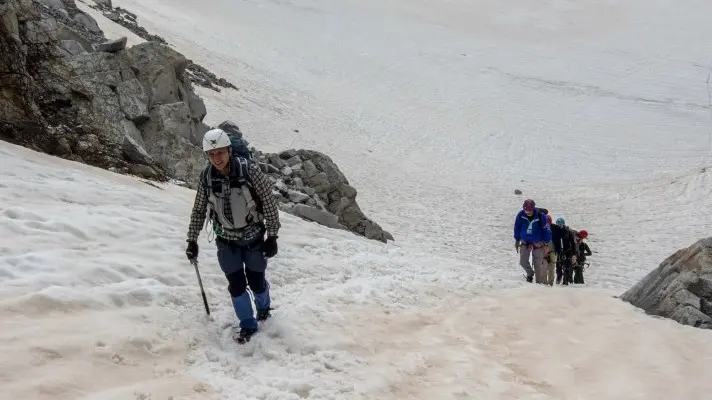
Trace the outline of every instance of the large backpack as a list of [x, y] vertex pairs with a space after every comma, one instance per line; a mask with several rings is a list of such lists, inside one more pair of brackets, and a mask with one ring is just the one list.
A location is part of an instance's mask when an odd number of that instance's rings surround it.
[[218, 125], [218, 127], [227, 133], [229, 138], [230, 138], [233, 156], [236, 156], [244, 158], [248, 160], [252, 160], [252, 155], [248, 147], [249, 143], [243, 138], [243, 135], [238, 125], [231, 121], [225, 121]]

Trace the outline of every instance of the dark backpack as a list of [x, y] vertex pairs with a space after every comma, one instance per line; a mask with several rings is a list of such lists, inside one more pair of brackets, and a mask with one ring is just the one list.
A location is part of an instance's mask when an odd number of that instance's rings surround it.
[[238, 125], [231, 121], [225, 121], [218, 126], [218, 127], [227, 133], [232, 145], [231, 147], [233, 156], [236, 156], [244, 158], [248, 160], [252, 160], [252, 155], [248, 147], [248, 143], [243, 137], [243, 135]]
[[228, 133], [231, 143], [233, 157], [234, 156], [240, 157], [248, 160], [252, 160], [252, 155], [248, 148], [248, 144], [246, 140], [233, 134]]

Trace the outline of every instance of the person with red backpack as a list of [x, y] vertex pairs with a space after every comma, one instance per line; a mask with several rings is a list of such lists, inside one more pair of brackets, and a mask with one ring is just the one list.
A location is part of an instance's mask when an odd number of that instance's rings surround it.
[[573, 284], [584, 284], [584, 275], [583, 277], [584, 266], [586, 262], [586, 257], [592, 255], [590, 248], [584, 241], [588, 236], [588, 232], [584, 229], [579, 231], [575, 234], [576, 248], [576, 255], [574, 264], [573, 269], [574, 274], [573, 279]]
[[[527, 282], [532, 282], [536, 274], [536, 283], [545, 283], [544, 257], [548, 244], [551, 240], [551, 231], [547, 219], [546, 214], [536, 208], [535, 202], [531, 199], [526, 199], [521, 209], [516, 216], [514, 226], [514, 230], [515, 248], [520, 255], [520, 266], [525, 270]], [[532, 265], [529, 260], [530, 255], [532, 259]]]

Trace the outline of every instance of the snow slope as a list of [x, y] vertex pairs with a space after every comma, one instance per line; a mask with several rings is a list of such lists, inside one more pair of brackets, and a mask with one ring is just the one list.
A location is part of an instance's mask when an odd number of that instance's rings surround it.
[[[699, 1], [671, 2], [513, 1], [504, 6], [486, 2], [273, 0], [265, 1], [112, 0], [138, 15], [140, 24], [174, 44], [177, 49], [240, 87], [240, 92], [199, 90], [208, 105], [207, 123], [236, 119], [253, 145], [268, 151], [294, 147], [316, 148], [331, 155], [359, 191], [358, 200], [364, 211], [396, 236], [396, 242], [385, 245], [303, 222], [283, 213], [280, 252], [269, 268], [277, 311], [261, 336], [240, 349], [229, 339], [227, 324], [235, 320], [211, 243], [201, 236], [201, 270], [215, 318], [205, 318], [193, 270], [182, 254], [193, 193], [167, 184], [158, 186], [0, 143], [0, 393], [11, 398], [36, 399], [214, 398], [231, 399], [377, 399], [430, 398], [635, 399], [706, 398], [712, 386], [701, 374], [712, 359], [710, 334], [645, 315], [612, 297], [621, 293], [671, 253], [710, 233], [712, 198], [710, 144], [712, 125], [706, 80], [710, 70], [710, 3]], [[511, 194], [516, 187], [578, 228], [588, 228], [594, 253], [585, 288], [542, 288], [524, 284], [510, 237], [513, 216], [524, 198]], [[98, 17], [108, 36], [123, 34], [124, 29]]]
[[[579, 288], [548, 288], [523, 285], [511, 270], [481, 263], [467, 263], [420, 251], [363, 240], [343, 231], [334, 231], [284, 215], [280, 255], [269, 264], [277, 311], [260, 336], [241, 348], [230, 339], [229, 324], [235, 319], [214, 251], [203, 235], [201, 242], [202, 273], [214, 318], [206, 319], [193, 270], [183, 257], [185, 229], [193, 192], [170, 185], [157, 185], [40, 154], [0, 142], [3, 177], [0, 186], [0, 283], [0, 380], [4, 397], [28, 399], [181, 399], [213, 398], [234, 399], [378, 399], [429, 398], [636, 399], [703, 398], [712, 388], [705, 374], [712, 360], [712, 337], [708, 332], [649, 317], [611, 296], [616, 291]], [[493, 251], [486, 254], [502, 266], [507, 262]]]

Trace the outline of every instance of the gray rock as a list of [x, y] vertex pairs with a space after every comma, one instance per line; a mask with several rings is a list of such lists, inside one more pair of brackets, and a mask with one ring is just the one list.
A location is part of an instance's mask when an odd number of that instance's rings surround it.
[[707, 305], [712, 301], [712, 237], [700, 240], [687, 248], [681, 249], [670, 256], [657, 267], [621, 296], [622, 300], [628, 302], [650, 314], [672, 319], [682, 324], [701, 328], [712, 329], [712, 312]]
[[19, 31], [24, 43], [29, 43], [40, 44], [52, 42], [58, 40], [58, 25], [56, 19], [51, 18], [35, 21], [27, 21], [19, 30]]
[[159, 166], [167, 172], [168, 176], [185, 181], [190, 187], [194, 188], [199, 174], [206, 164], [207, 160], [202, 149], [190, 143], [191, 131], [196, 128], [191, 119], [188, 107], [183, 101], [170, 104], [159, 105], [150, 110], [149, 119], [142, 127], [141, 131], [148, 153], [152, 156]]
[[18, 17], [17, 13], [12, 4], [0, 4], [0, 24], [3, 29], [19, 44], [21, 43], [20, 31]]
[[102, 32], [97, 23], [96, 20], [87, 14], [83, 13], [77, 13], [73, 18], [74, 22], [86, 29], [92, 32]]
[[307, 195], [298, 191], [289, 189], [291, 190], [287, 191], [289, 198], [290, 201], [296, 203], [303, 203], [307, 201], [310, 197]]
[[[125, 50], [131, 65], [136, 72], [136, 77], [141, 83], [149, 97], [148, 105], [149, 109], [155, 105], [182, 102], [179, 84], [183, 78], [188, 61], [185, 57], [168, 46], [157, 42], [145, 42], [131, 47]], [[192, 114], [187, 107], [189, 118]]]
[[312, 162], [308, 160], [303, 163], [303, 167], [304, 173], [305, 173], [307, 178], [311, 178], [312, 177], [319, 173], [319, 171], [316, 167], [313, 162]]
[[63, 77], [72, 82], [71, 88], [77, 92], [84, 93], [86, 97], [92, 97], [93, 90], [100, 86], [117, 87], [121, 82], [135, 78], [128, 59], [124, 53], [111, 54], [109, 53], [98, 52], [96, 53], [85, 53], [63, 58], [56, 63], [54, 67], [59, 76]]
[[149, 116], [147, 105], [148, 101], [148, 96], [138, 79], [130, 79], [117, 84], [116, 88], [119, 101], [120, 107], [126, 117], [130, 120], [139, 123], [144, 122]]
[[111, 0], [94, 0], [95, 3], [102, 8], [111, 9], [113, 8]]
[[290, 167], [286, 166], [282, 168], [280, 172], [284, 175], [286, 176], [290, 176], [293, 174], [293, 170]]
[[63, 0], [35, 0], [44, 5], [45, 5], [50, 8], [60, 10], [64, 10], [64, 5], [62, 1]]
[[191, 131], [189, 140], [191, 144], [202, 148], [202, 142], [204, 134], [209, 130], [210, 130], [210, 126], [202, 122], [197, 123], [196, 124], [194, 118], [191, 125]]
[[70, 40], [75, 41], [81, 45], [83, 49], [87, 52], [93, 51], [93, 44], [91, 40], [87, 38], [84, 34], [80, 33], [77, 29], [62, 23], [58, 23], [57, 39], [62, 40]]
[[298, 164], [302, 163], [302, 158], [297, 155], [294, 156], [290, 158], [286, 161], [287, 165], [291, 167]]
[[79, 154], [83, 154], [97, 151], [97, 149], [102, 145], [97, 135], [94, 134], [82, 135], [79, 139], [78, 139], [74, 148], [74, 152]]
[[192, 87], [189, 82], [183, 83], [179, 82], [178, 87], [182, 100], [189, 106], [191, 117], [195, 123], [202, 122], [207, 114], [207, 109], [203, 100], [194, 92]]
[[288, 166], [287, 165], [284, 160], [281, 159], [278, 154], [271, 154], [268, 158], [270, 164], [274, 166], [279, 170], [280, 170], [286, 166]]
[[132, 122], [125, 120], [122, 123], [125, 133], [124, 140], [122, 146], [122, 150], [127, 159], [133, 162], [144, 164], [153, 164], [154, 160], [147, 151], [141, 133]]
[[316, 208], [308, 206], [304, 204], [295, 204], [289, 208], [289, 212], [304, 219], [315, 222], [321, 225], [336, 229], [344, 229], [339, 223], [337, 216], [328, 212], [320, 210]]
[[59, 47], [68, 55], [75, 55], [82, 54], [87, 52], [81, 44], [75, 40], [59, 40]]
[[522, 191], [518, 189], [515, 189], [514, 194], [517, 195], [522, 195]]
[[283, 160], [287, 160], [297, 155], [297, 151], [294, 149], [288, 149], [290, 150], [285, 150], [280, 153], [279, 152], [279, 157], [283, 159]]
[[237, 123], [234, 122], [229, 120], [226, 120], [221, 123], [217, 127], [221, 129], [236, 136], [236, 137], [241, 138], [243, 137], [243, 134], [240, 129]]
[[275, 184], [274, 185], [280, 192], [287, 193], [289, 189], [287, 185], [281, 180], [277, 180]]
[[141, 177], [152, 179], [158, 178], [162, 174], [154, 168], [148, 165], [140, 164], [131, 164], [128, 168], [128, 173]]
[[126, 46], [127, 42], [127, 38], [128, 37], [124, 36], [118, 39], [108, 41], [100, 44], [94, 45], [95, 52], [96, 51], [111, 53], [115, 53], [124, 50]]

